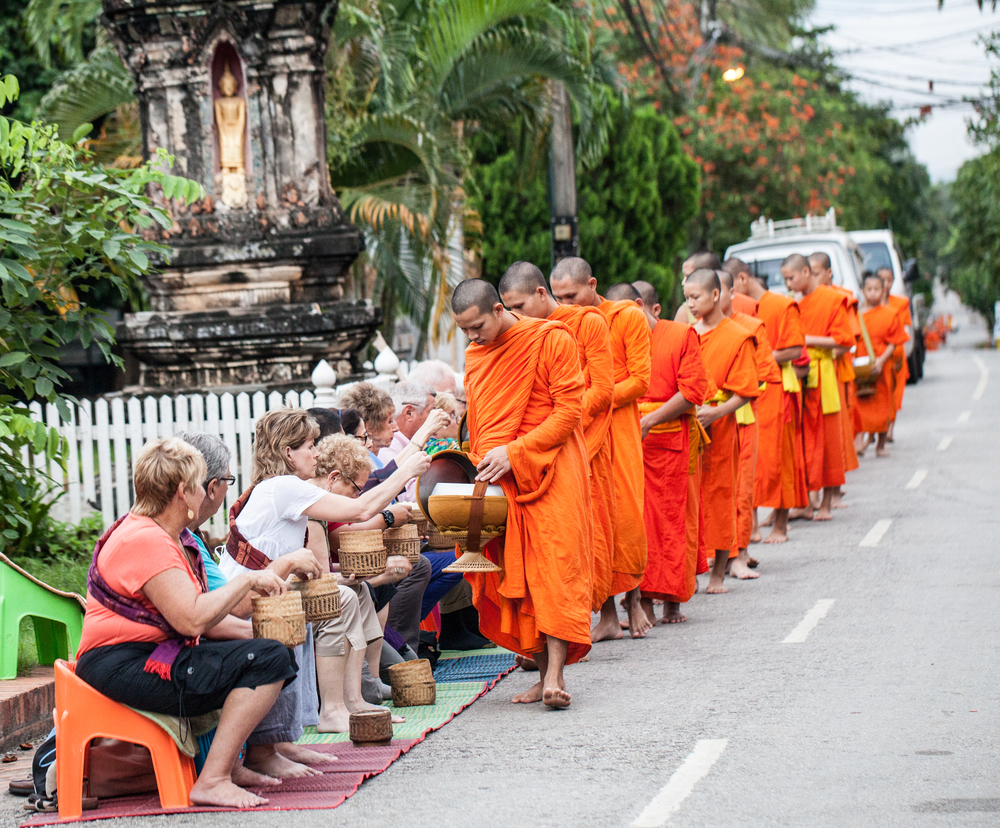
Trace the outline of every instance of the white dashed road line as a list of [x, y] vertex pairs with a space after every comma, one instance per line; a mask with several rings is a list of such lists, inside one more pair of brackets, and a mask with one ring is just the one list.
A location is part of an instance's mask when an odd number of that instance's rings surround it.
[[862, 540], [859, 544], [860, 547], [876, 547], [892, 523], [892, 519], [884, 519], [878, 521]]
[[834, 599], [823, 599], [818, 601], [814, 607], [808, 612], [800, 624], [781, 642], [785, 644], [798, 643], [804, 643], [811, 632], [817, 625], [822, 618], [826, 616], [830, 608], [834, 603]]
[[935, 449], [939, 452], [942, 452], [947, 450], [951, 445], [953, 440], [953, 436], [949, 436], [943, 437]]
[[971, 416], [971, 410], [962, 411], [957, 420], [958, 424], [963, 424], [968, 422]]
[[917, 489], [928, 475], [928, 469], [919, 469], [914, 474], [904, 488], [908, 490], [913, 490]]
[[666, 823], [691, 793], [698, 782], [705, 777], [726, 748], [728, 740], [724, 739], [698, 740], [693, 751], [673, 774], [667, 783], [631, 825], [631, 828], [658, 828]]
[[980, 379], [972, 396], [972, 401], [977, 401], [981, 400], [985, 392], [987, 386], [989, 375], [989, 369], [979, 356], [974, 356], [973, 359], [980, 371]]

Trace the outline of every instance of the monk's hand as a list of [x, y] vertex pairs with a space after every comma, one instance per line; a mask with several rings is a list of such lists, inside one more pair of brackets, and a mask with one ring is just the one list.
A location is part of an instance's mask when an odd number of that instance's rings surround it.
[[251, 590], [261, 595], [281, 595], [288, 591], [288, 584], [273, 571], [265, 569], [265, 570], [249, 571]]
[[439, 431], [447, 426], [450, 421], [450, 415], [442, 409], [433, 409], [421, 427], [414, 435], [414, 441], [422, 448], [430, 438]]
[[499, 446], [489, 451], [483, 458], [477, 467], [478, 474], [476, 478], [477, 481], [486, 481], [492, 483], [496, 482], [512, 469], [506, 446]]
[[303, 547], [288, 555], [288, 562], [291, 566], [291, 571], [301, 578], [308, 579], [318, 578], [322, 576], [319, 565], [313, 552], [307, 548]]
[[697, 416], [698, 420], [702, 427], [706, 429], [718, 419], [717, 408], [712, 406], [701, 406], [698, 410]]
[[641, 418], [640, 422], [641, 434], [641, 440], [644, 440], [647, 436], [651, 428], [649, 420], [649, 415]]

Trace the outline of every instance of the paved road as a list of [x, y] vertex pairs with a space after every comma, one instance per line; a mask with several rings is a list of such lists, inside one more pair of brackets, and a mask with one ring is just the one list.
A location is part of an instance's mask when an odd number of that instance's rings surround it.
[[[924, 382], [909, 388], [891, 459], [866, 458], [848, 480], [847, 507], [829, 524], [792, 523], [792, 541], [781, 547], [754, 547], [762, 562], [758, 582], [731, 582], [729, 595], [694, 597], [684, 625], [656, 628], [646, 640], [604, 643], [594, 648], [591, 661], [568, 671], [574, 706], [565, 712], [509, 705], [509, 697], [535, 680], [520, 671], [364, 788], [334, 813], [192, 815], [167, 819], [173, 826], [276, 828], [294, 819], [297, 828], [318, 828], [338, 824], [369, 828], [441, 828], [445, 826], [630, 826], [672, 778], [673, 782], [645, 824], [657, 825], [674, 804], [670, 826], [994, 826], [1000, 824], [998, 662], [1000, 578], [996, 561], [1000, 452], [1000, 354], [966, 348], [978, 334], [967, 327], [945, 350], [929, 355]], [[816, 623], [802, 643], [782, 643], [809, 615]], [[859, 545], [880, 521], [892, 521], [873, 547]], [[120, 828], [167, 824], [160, 819], [122, 822]], [[10, 798], [2, 798], [7, 824], [11, 824]], [[985, 369], [989, 372], [985, 389], [974, 399]]]

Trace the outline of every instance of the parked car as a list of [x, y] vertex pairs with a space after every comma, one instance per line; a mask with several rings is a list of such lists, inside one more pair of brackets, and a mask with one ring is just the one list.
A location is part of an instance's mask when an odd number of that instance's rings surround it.
[[922, 294], [914, 295], [910, 286], [919, 276], [919, 270], [915, 259], [904, 260], [892, 230], [876, 230], [854, 231], [849, 234], [863, 252], [865, 259], [865, 268], [874, 271], [883, 268], [891, 268], [894, 275], [892, 294], [908, 298], [913, 324], [913, 332], [910, 340], [905, 347], [910, 376], [909, 382], [914, 383], [922, 379], [925, 351], [923, 329], [930, 313]]

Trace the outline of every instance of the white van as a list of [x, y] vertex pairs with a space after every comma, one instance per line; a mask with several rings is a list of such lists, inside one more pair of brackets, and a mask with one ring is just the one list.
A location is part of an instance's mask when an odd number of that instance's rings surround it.
[[864, 269], [864, 253], [848, 233], [836, 225], [835, 213], [832, 207], [825, 216], [810, 216], [777, 222], [762, 218], [751, 224], [751, 238], [745, 242], [730, 246], [726, 251], [724, 259], [736, 257], [753, 267], [759, 278], [766, 276], [769, 289], [782, 294], [788, 293], [780, 272], [781, 262], [789, 255], [797, 253], [807, 257], [813, 253], [822, 252], [830, 257], [834, 284], [849, 288], [857, 296], [861, 297], [861, 275]]

